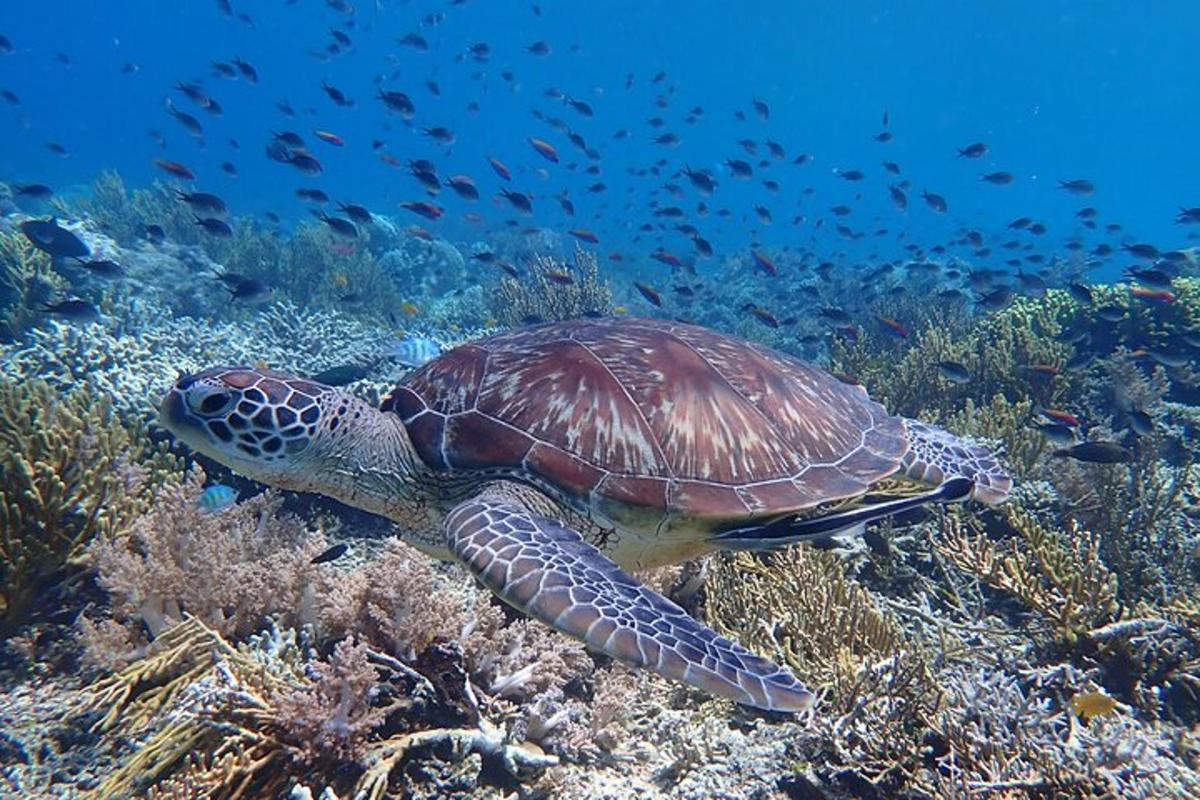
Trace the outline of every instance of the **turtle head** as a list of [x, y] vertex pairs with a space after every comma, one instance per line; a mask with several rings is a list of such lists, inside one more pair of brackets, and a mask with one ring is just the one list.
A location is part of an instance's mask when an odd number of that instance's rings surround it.
[[354, 451], [352, 424], [381, 415], [366, 403], [329, 386], [273, 370], [240, 366], [211, 368], [179, 378], [160, 403], [159, 422], [189, 447], [248, 477], [273, 486], [341, 496], [337, 486], [330, 483], [337, 455]]

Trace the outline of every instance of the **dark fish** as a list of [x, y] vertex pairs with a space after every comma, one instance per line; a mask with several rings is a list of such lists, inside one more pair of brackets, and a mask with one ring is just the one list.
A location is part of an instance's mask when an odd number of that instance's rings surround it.
[[380, 89], [378, 97], [388, 109], [398, 113], [405, 119], [411, 119], [415, 114], [415, 107], [409, 97], [402, 92], [396, 91], [387, 91]]
[[953, 383], [960, 384], [968, 383], [972, 379], [966, 366], [960, 363], [948, 360], [944, 360], [937, 363], [939, 374], [945, 379]]
[[219, 218], [205, 217], [197, 217], [194, 221], [196, 225], [202, 227], [206, 233], [216, 236], [224, 238], [232, 237], [233, 231], [229, 224]]
[[258, 75], [257, 71], [252, 65], [240, 58], [234, 57], [233, 62], [242, 76], [252, 83], [258, 83]]
[[938, 213], [944, 213], [948, 210], [948, 205], [945, 199], [941, 196], [927, 191], [923, 191], [922, 197], [931, 209]]
[[155, 224], [149, 224], [144, 227], [143, 232], [144, 237], [153, 244], [158, 244], [166, 240], [165, 230], [159, 225]]
[[50, 187], [42, 184], [17, 184], [12, 187], [15, 196], [21, 196], [41, 200], [46, 199], [52, 196], [54, 192]]
[[337, 235], [344, 238], [358, 238], [358, 231], [355, 225], [351, 221], [335, 217], [322, 213], [318, 218], [323, 222]]
[[60, 226], [53, 217], [48, 220], [28, 220], [20, 224], [21, 231], [34, 247], [48, 254], [53, 258], [82, 258], [90, 255], [90, 250], [74, 233]]
[[1058, 187], [1069, 193], [1079, 195], [1091, 195], [1094, 191], [1095, 187], [1091, 181], [1084, 179], [1074, 179], [1070, 180], [1060, 180]]
[[312, 380], [329, 386], [340, 387], [366, 378], [370, 374], [371, 368], [356, 364], [346, 364], [330, 368], [312, 376]]
[[515, 208], [520, 212], [524, 214], [531, 214], [533, 209], [531, 200], [527, 195], [517, 192], [512, 192], [502, 188], [500, 195], [510, 203]]
[[349, 545], [343, 542], [334, 545], [311, 559], [310, 564], [320, 564], [333, 562], [349, 551]]
[[372, 224], [373, 219], [370, 211], [362, 205], [342, 203], [338, 202], [338, 206], [339, 210], [358, 223], [366, 225]]
[[76, 299], [64, 301], [55, 304], [42, 306], [42, 311], [76, 322], [92, 322], [99, 321], [100, 317], [99, 309], [94, 305], [86, 301]]
[[124, 277], [126, 273], [123, 267], [116, 263], [110, 260], [87, 260], [79, 259], [79, 266], [85, 269], [96, 276], [108, 279], [118, 279]]
[[1013, 183], [1014, 177], [1011, 173], [1001, 171], [999, 172], [985, 173], [980, 176], [980, 180], [986, 182], [996, 185], [1007, 185]]
[[1093, 300], [1093, 296], [1091, 290], [1085, 285], [1075, 282], [1073, 282], [1067, 285], [1067, 290], [1073, 299], [1083, 304], [1091, 304]]
[[190, 206], [196, 211], [211, 216], [224, 216], [227, 212], [227, 207], [222, 199], [210, 193], [198, 192], [189, 193], [176, 189], [178, 199]]
[[895, 206], [901, 211], [905, 211], [907, 207], [907, 195], [898, 187], [893, 185], [888, 187], [891, 198]]
[[179, 110], [168, 97], [165, 101], [165, 106], [168, 113], [172, 116], [192, 135], [199, 138], [203, 136], [203, 128], [197, 119], [193, 116], [185, 112]]
[[[227, 283], [226, 290], [230, 292], [231, 300], [248, 304], [263, 304], [271, 301], [274, 296], [274, 289], [260, 280], [248, 278], [243, 278], [227, 274], [219, 277], [222, 281]], [[228, 285], [228, 279], [238, 278], [233, 286]]]
[[969, 145], [964, 148], [959, 148], [958, 153], [959, 157], [962, 157], [974, 159], [979, 158], [986, 154], [988, 148], [986, 144], [981, 142], [977, 142]]
[[1127, 414], [1130, 429], [1136, 434], [1140, 436], [1149, 436], [1153, 434], [1154, 430], [1154, 423], [1152, 417], [1144, 411], [1133, 407]]
[[1075, 434], [1071, 427], [1055, 422], [1041, 423], [1035, 426], [1036, 430], [1040, 433], [1052, 443], [1061, 447], [1069, 446], [1075, 442]]
[[154, 161], [155, 166], [173, 176], [185, 180], [194, 180], [195, 176], [191, 169], [183, 164], [178, 162], [160, 159]]
[[1054, 451], [1053, 455], [1057, 457], [1069, 457], [1084, 462], [1106, 464], [1128, 463], [1133, 460], [1134, 454], [1128, 449], [1115, 442], [1107, 441], [1087, 441]]
[[643, 297], [649, 302], [656, 307], [662, 307], [662, 300], [661, 296], [657, 290], [647, 284], [640, 282], [634, 282], [634, 286]]

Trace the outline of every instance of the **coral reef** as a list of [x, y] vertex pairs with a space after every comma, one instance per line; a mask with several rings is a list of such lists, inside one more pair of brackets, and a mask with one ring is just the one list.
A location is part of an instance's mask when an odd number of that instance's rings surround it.
[[[162, 449], [152, 446], [141, 428], [124, 426], [107, 396], [86, 385], [62, 395], [42, 380], [0, 380], [0, 629], [7, 634], [27, 619], [38, 596], [63, 579], [65, 571], [77, 567], [90, 540], [118, 529], [146, 508], [154, 488], [168, 481], [175, 470], [175, 460]], [[131, 477], [137, 470], [140, 480]]]
[[589, 316], [606, 316], [612, 313], [612, 292], [600, 275], [598, 262], [594, 254], [577, 247], [573, 267], [565, 262], [549, 256], [538, 256], [521, 278], [506, 278], [501, 281], [498, 290], [491, 298], [491, 312], [493, 317], [508, 326], [573, 319]]
[[53, 294], [64, 286], [65, 282], [53, 269], [50, 258], [33, 246], [22, 233], [0, 231], [0, 343], [13, 341], [25, 333], [38, 318], [41, 306], [50, 300]]

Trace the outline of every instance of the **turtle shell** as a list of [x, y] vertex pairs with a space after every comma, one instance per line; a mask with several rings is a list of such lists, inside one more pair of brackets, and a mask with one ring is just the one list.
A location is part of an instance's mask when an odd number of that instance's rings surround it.
[[601, 520], [654, 531], [682, 518], [711, 528], [736, 520], [775, 516], [864, 493], [872, 483], [895, 472], [908, 447], [903, 421], [869, 398], [862, 388], [841, 381], [815, 367], [765, 347], [695, 326], [659, 320], [622, 318], [571, 321], [515, 330], [460, 346], [412, 373], [383, 403], [402, 418], [419, 456], [433, 469], [518, 477], [555, 492], [561, 499]]

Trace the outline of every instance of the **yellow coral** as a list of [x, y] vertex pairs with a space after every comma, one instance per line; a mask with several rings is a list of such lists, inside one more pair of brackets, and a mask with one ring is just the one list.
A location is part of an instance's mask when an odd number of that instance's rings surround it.
[[[45, 381], [0, 379], [0, 626], [7, 627], [21, 623], [39, 587], [70, 566], [78, 565], [85, 547], [95, 534], [115, 529], [147, 506], [153, 487], [171, 478], [178, 466], [164, 448], [152, 446], [142, 429], [123, 425], [108, 399], [81, 387], [61, 397]], [[146, 464], [145, 480], [135, 480], [134, 462]]]
[[[593, 253], [577, 247], [575, 255], [575, 269], [570, 269], [564, 262], [548, 256], [538, 256], [526, 276], [521, 279], [507, 278], [501, 281], [498, 292], [492, 297], [492, 315], [505, 325], [513, 327], [537, 321], [549, 322], [579, 318], [585, 316], [605, 316], [613, 313], [611, 289], [600, 275], [598, 261]], [[564, 283], [564, 275], [570, 275], [570, 283]]]

